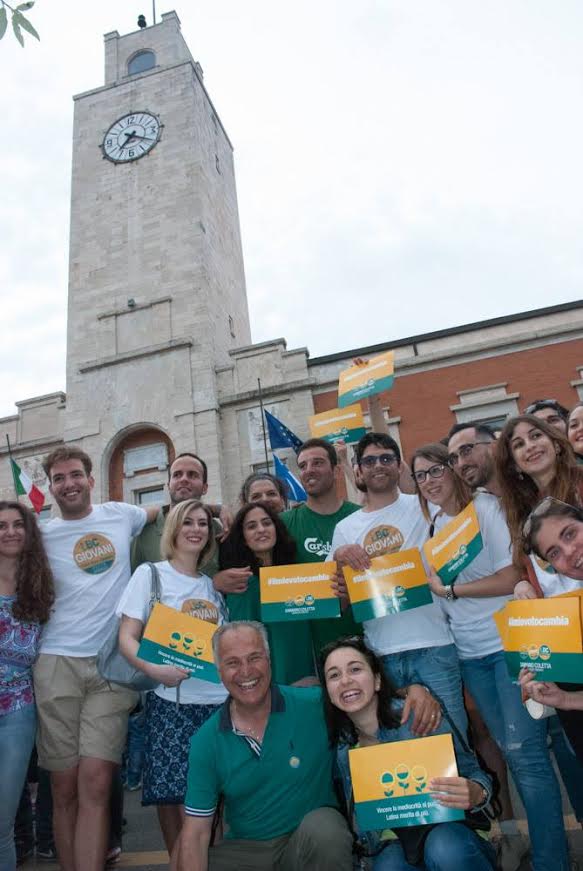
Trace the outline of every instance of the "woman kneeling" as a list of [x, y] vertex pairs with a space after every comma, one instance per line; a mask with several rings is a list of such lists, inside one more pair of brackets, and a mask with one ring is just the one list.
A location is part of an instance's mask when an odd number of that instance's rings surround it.
[[[414, 739], [409, 723], [399, 725], [400, 719], [396, 708], [397, 702], [378, 659], [365, 645], [361, 639], [347, 638], [333, 642], [322, 651], [322, 668], [325, 680], [324, 709], [331, 743], [336, 748], [337, 762], [347, 803], [352, 812], [352, 788], [348, 758], [350, 748]], [[468, 871], [492, 871], [496, 866], [495, 849], [472, 829], [471, 813], [467, 813], [467, 822], [449, 822], [396, 830], [396, 835], [403, 840], [396, 840], [390, 831], [365, 833], [370, 855], [374, 856], [373, 871]], [[478, 810], [490, 800], [490, 779], [468, 753], [465, 763], [471, 769], [459, 771], [461, 776], [433, 779], [430, 784], [444, 806], [469, 812]], [[443, 734], [451, 731], [444, 722], [435, 733]]]

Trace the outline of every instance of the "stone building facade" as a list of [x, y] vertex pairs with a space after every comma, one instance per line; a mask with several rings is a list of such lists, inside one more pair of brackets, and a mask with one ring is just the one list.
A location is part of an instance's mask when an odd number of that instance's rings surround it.
[[[394, 388], [383, 397], [389, 428], [408, 454], [421, 443], [441, 437], [456, 420], [478, 418], [495, 422], [523, 408], [533, 397], [555, 397], [569, 407], [583, 395], [583, 302], [571, 303], [312, 359], [306, 348], [288, 349], [283, 338], [251, 345], [232, 146], [204, 85], [203, 74], [184, 41], [176, 13], [170, 12], [156, 25], [121, 37], [116, 31], [105, 36], [105, 85], [75, 97], [73, 147], [66, 391], [17, 402], [17, 414], [0, 420], [0, 497], [10, 498], [13, 493], [5, 444], [8, 434], [15, 458], [44, 491], [48, 491], [40, 463], [42, 455], [61, 443], [75, 443], [95, 459], [96, 501], [112, 498], [139, 503], [164, 501], [168, 466], [176, 452], [195, 451], [209, 464], [209, 498], [235, 503], [242, 478], [265, 464], [258, 399], [259, 378], [265, 406], [301, 437], [308, 437], [308, 415], [336, 407], [338, 374], [356, 356], [367, 356], [393, 347], [396, 360]], [[146, 112], [158, 119], [162, 133], [152, 149], [135, 159], [113, 163], [101, 148], [110, 129], [120, 118], [138, 118]]]

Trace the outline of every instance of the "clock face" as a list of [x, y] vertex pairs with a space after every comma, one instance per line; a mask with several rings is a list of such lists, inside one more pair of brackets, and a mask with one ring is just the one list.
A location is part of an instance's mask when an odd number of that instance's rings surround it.
[[126, 115], [116, 121], [106, 133], [101, 147], [105, 157], [116, 163], [134, 161], [148, 153], [159, 141], [162, 125], [157, 117], [147, 112], [138, 112]]

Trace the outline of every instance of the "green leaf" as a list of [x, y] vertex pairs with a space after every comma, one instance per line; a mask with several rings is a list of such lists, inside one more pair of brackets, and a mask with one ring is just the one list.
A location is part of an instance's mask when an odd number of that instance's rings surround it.
[[12, 23], [14, 34], [17, 39], [23, 48], [24, 46], [24, 39], [22, 34], [17, 20], [15, 13], [12, 18]]
[[38, 40], [40, 40], [39, 34], [30, 22], [19, 12], [15, 11], [13, 15], [13, 27], [14, 25], [14, 21], [16, 18], [18, 26], [22, 28]]
[[16, 7], [16, 11], [26, 11], [31, 9], [35, 4], [34, 5], [34, 0], [28, 0], [30, 1], [19, 5]]
[[6, 7], [2, 6], [0, 9], [0, 40], [4, 35], [7, 28], [7, 14]]

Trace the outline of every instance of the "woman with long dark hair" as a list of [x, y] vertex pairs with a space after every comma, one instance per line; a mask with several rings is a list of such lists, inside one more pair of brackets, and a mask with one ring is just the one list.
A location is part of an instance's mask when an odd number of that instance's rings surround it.
[[[348, 757], [349, 749], [415, 739], [409, 723], [400, 723], [399, 703], [378, 659], [359, 638], [344, 638], [331, 643], [321, 653], [321, 667], [324, 678], [323, 695], [324, 710], [331, 746], [336, 749], [337, 762], [349, 816], [353, 814], [352, 786]], [[366, 842], [368, 854], [374, 856], [373, 871], [414, 871], [419, 868], [431, 871], [492, 871], [496, 866], [495, 849], [472, 829], [472, 813], [489, 803], [491, 786], [489, 777], [481, 770], [474, 756], [469, 752], [458, 762], [459, 776], [435, 779], [430, 785], [442, 806], [466, 810], [467, 823], [449, 822], [395, 830], [398, 840], [392, 838], [388, 831], [364, 833], [362, 840]], [[451, 730], [444, 720], [434, 734], [444, 734]]]
[[[580, 589], [583, 588], [583, 509], [547, 496], [530, 514], [523, 527], [523, 544], [526, 554], [533, 552], [542, 560], [548, 561], [555, 570], [579, 582]], [[583, 763], [583, 683], [575, 684], [556, 683], [536, 680], [532, 672], [525, 670], [521, 674], [520, 682], [529, 695], [538, 702], [557, 709], [558, 715], [578, 759]]]
[[567, 438], [546, 422], [532, 415], [520, 415], [507, 421], [497, 442], [495, 462], [501, 495], [501, 501], [511, 536], [513, 561], [524, 579], [515, 587], [515, 597], [532, 599], [538, 595], [550, 596], [569, 591], [577, 586], [568, 577], [556, 572], [547, 562], [539, 559], [534, 554], [525, 561], [522, 538], [523, 526], [529, 514], [543, 497], [551, 496], [569, 504], [581, 505], [583, 497], [583, 470], [578, 464]]
[[[262, 566], [276, 566], [296, 563], [296, 545], [276, 511], [266, 504], [249, 503], [241, 508], [235, 518], [228, 537], [220, 546], [219, 557], [220, 569], [247, 568], [250, 573], [245, 592], [227, 594], [226, 599], [231, 621], [240, 620], [261, 621], [259, 582], [259, 571]], [[291, 684], [315, 675], [315, 669], [309, 621], [272, 622], [266, 625], [270, 647], [273, 678], [276, 683]]]
[[[512, 772], [520, 795], [526, 810], [533, 853], [533, 866], [537, 871], [548, 868], [551, 856], [567, 859], [560, 793], [547, 746], [546, 723], [533, 720], [523, 706], [520, 689], [509, 675], [500, 638], [493, 616], [511, 597], [520, 574], [512, 564], [508, 529], [497, 498], [491, 494], [479, 492], [472, 496], [458, 476], [449, 468], [447, 450], [440, 444], [430, 444], [415, 451], [411, 464], [423, 511], [428, 513], [428, 501], [439, 507], [433, 518], [433, 530], [438, 531], [473, 501], [480, 528], [482, 548], [468, 565], [460, 571], [451, 586], [445, 587], [435, 573], [429, 574], [429, 585], [446, 614], [459, 655], [463, 681]], [[546, 795], [544, 812], [540, 803], [541, 791]]]
[[0, 868], [4, 871], [12, 871], [16, 866], [13, 830], [14, 822], [25, 779], [36, 732], [36, 714], [33, 691], [32, 666], [36, 659], [43, 625], [48, 621], [54, 600], [53, 579], [45, 553], [40, 532], [32, 512], [18, 502], [0, 501], [0, 769], [2, 773], [2, 800], [0, 804]]

